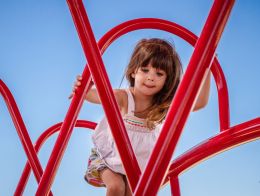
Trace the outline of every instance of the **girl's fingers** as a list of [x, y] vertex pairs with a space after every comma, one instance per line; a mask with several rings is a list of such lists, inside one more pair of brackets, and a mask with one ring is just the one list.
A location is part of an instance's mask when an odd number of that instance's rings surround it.
[[68, 98], [70, 99], [74, 96], [76, 91], [81, 84], [82, 76], [80, 75], [79, 74], [76, 78], [76, 82], [75, 80], [74, 85], [72, 89], [72, 93]]
[[81, 85], [81, 82], [79, 81], [75, 81], [74, 84], [74, 89], [76, 86], [76, 88]]
[[74, 92], [67, 98], [70, 99], [74, 96], [75, 93]]
[[82, 80], [82, 76], [80, 75], [78, 75], [77, 78], [77, 80]]

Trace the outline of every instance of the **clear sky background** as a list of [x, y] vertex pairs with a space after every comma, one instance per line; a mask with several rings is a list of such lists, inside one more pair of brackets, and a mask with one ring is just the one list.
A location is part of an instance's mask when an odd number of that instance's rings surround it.
[[[70, 104], [69, 96], [76, 76], [82, 73], [86, 62], [68, 7], [65, 0], [46, 0], [42, 1], [22, 0], [0, 0], [0, 77], [10, 89], [17, 103], [33, 143], [45, 129], [63, 120]], [[260, 33], [260, 1], [255, 0], [236, 2], [217, 50], [218, 58], [225, 74], [229, 90], [231, 119], [231, 125], [235, 125], [249, 120], [258, 117], [260, 113], [260, 67], [259, 63]], [[180, 176], [181, 191], [183, 196], [260, 196], [260, 141], [257, 140], [223, 153], [197, 165]], [[213, 2], [206, 0], [163, 0], [159, 1], [151, 0], [107, 1], [98, 0], [84, 2], [97, 41], [111, 28], [127, 20], [143, 17], [152, 17], [166, 19], [177, 23], [199, 35]], [[83, 176], [87, 166], [88, 157], [92, 146], [90, 130], [75, 128], [60, 166], [52, 188], [54, 195], [66, 196], [75, 195], [105, 195], [105, 188], [95, 188], [85, 183]], [[0, 195], [13, 195], [15, 189], [27, 159], [4, 101], [0, 97]], [[194, 49], [183, 40], [164, 32], [155, 30], [142, 30], [127, 34], [112, 44], [103, 56], [111, 82], [114, 88], [118, 88], [133, 47], [139, 39], [146, 37], [159, 37], [167, 39], [174, 43], [181, 57], [185, 70]], [[205, 109], [191, 114], [175, 153], [174, 158], [204, 140], [215, 135], [219, 132], [218, 108], [216, 89], [213, 79], [209, 103]], [[85, 102], [78, 118], [98, 122], [103, 115], [102, 107]], [[57, 136], [56, 134], [48, 140], [39, 153], [40, 162], [45, 167]], [[32, 174], [23, 195], [34, 195], [37, 189], [37, 182]], [[158, 195], [170, 195], [170, 190], [168, 185]]]

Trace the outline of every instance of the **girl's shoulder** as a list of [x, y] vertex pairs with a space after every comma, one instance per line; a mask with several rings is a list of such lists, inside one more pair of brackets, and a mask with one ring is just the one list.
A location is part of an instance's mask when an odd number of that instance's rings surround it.
[[128, 103], [128, 96], [126, 90], [127, 89], [114, 89], [114, 94], [118, 104], [120, 108], [120, 111], [124, 113], [127, 113]]
[[115, 89], [113, 90], [116, 97], [116, 98], [127, 99], [127, 94], [126, 90], [128, 89]]

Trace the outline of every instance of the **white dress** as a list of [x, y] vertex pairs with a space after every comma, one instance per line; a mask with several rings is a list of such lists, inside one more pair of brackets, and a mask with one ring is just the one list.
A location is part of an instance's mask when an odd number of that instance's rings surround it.
[[[133, 96], [129, 89], [126, 90], [128, 97], [128, 113], [123, 116], [123, 120], [125, 124], [127, 132], [139, 165], [141, 171], [143, 171], [160, 133], [161, 128], [161, 124], [156, 125], [156, 127], [152, 130], [148, 129], [144, 124], [144, 119], [139, 118], [134, 116], [135, 105], [134, 101]], [[92, 137], [93, 142], [98, 153], [102, 160], [104, 160], [106, 166], [115, 172], [125, 174], [125, 171], [121, 162], [121, 159], [118, 152], [111, 132], [106, 118], [103, 118], [96, 128], [93, 136]]]

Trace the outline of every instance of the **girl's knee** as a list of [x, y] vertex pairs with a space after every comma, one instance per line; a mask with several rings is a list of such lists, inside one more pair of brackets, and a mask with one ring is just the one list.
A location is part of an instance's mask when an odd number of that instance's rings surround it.
[[125, 195], [125, 185], [122, 183], [110, 183], [107, 187], [107, 193], [111, 194], [112, 195], [116, 195], [120, 196], [121, 195]]
[[115, 196], [125, 195], [125, 188], [126, 190], [125, 182], [123, 176], [124, 175], [119, 174], [114, 172], [109, 169], [106, 169], [101, 172], [101, 177], [106, 186], [107, 190], [107, 195], [117, 195]]

